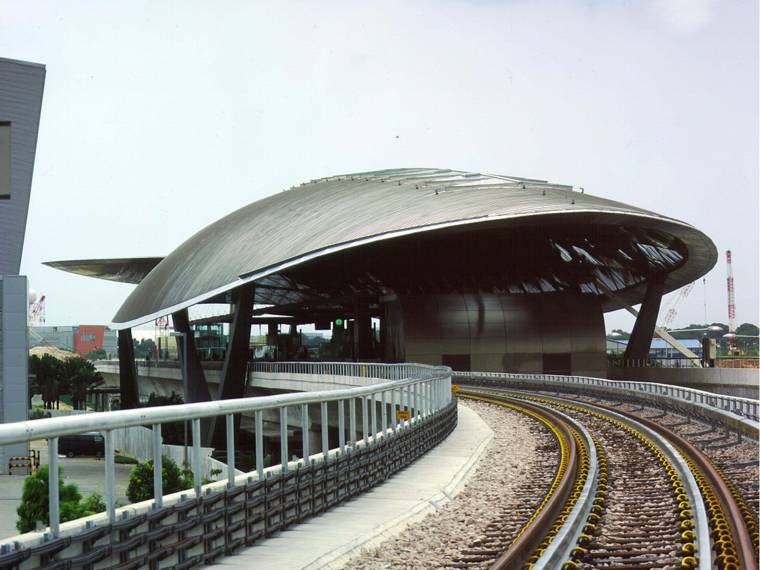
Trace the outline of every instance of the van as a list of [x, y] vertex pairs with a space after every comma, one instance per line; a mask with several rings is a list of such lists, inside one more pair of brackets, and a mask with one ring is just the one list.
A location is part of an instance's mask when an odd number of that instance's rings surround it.
[[58, 447], [59, 454], [65, 455], [70, 458], [76, 456], [94, 456], [101, 459], [105, 454], [104, 438], [99, 432], [91, 432], [82, 434], [63, 436], [59, 438]]

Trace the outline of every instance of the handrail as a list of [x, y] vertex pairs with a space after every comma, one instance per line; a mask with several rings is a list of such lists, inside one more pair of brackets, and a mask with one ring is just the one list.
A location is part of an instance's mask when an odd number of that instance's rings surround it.
[[[337, 362], [318, 361], [314, 362], [266, 361], [257, 360], [248, 362], [247, 367], [248, 372], [299, 374], [325, 374], [343, 376], [349, 376], [396, 380], [413, 376], [428, 377], [435, 374], [439, 367], [422, 364], [412, 364], [404, 363], [400, 364]], [[140, 368], [164, 368], [177, 369], [181, 368], [180, 360], [137, 360], [136, 365]], [[218, 361], [204, 361], [200, 362], [204, 369], [213, 369], [222, 370], [224, 362]], [[95, 365], [119, 366], [119, 360], [97, 360]]]
[[502, 373], [487, 372], [452, 372], [452, 378], [476, 377], [509, 380], [534, 380], [565, 385], [574, 385], [604, 387], [615, 390], [624, 390], [668, 397], [702, 405], [722, 412], [726, 411], [758, 421], [759, 415], [760, 401], [752, 399], [718, 394], [690, 388], [664, 384], [636, 381], [617, 381], [591, 377], [552, 375]]
[[[0, 446], [48, 438], [50, 529], [54, 537], [60, 537], [58, 483], [58, 437], [92, 431], [102, 431], [105, 441], [105, 499], [109, 522], [116, 521], [115, 502], [114, 451], [113, 430], [152, 424], [153, 432], [154, 488], [156, 508], [163, 505], [161, 424], [189, 420], [192, 426], [192, 465], [196, 497], [201, 493], [201, 454], [200, 441], [201, 419], [225, 415], [227, 443], [228, 487], [236, 487], [234, 436], [234, 414], [253, 412], [255, 424], [256, 462], [256, 475], [260, 481], [264, 475], [263, 434], [263, 411], [274, 410], [279, 412], [282, 462], [280, 468], [285, 473], [290, 467], [287, 432], [287, 411], [290, 406], [301, 406], [302, 429], [306, 432], [309, 428], [308, 406], [318, 404], [321, 416], [321, 453], [311, 454], [308, 437], [303, 440], [303, 464], [310, 463], [313, 455], [325, 462], [331, 454], [344, 453], [351, 447], [373, 445], [439, 413], [451, 403], [451, 368], [422, 365], [372, 365], [363, 371], [386, 375], [417, 374], [409, 377], [382, 381], [373, 385], [326, 391], [292, 393], [268, 396], [115, 411], [34, 420], [0, 425]], [[328, 402], [338, 402], [340, 446], [330, 451], [328, 443]], [[326, 363], [273, 363], [266, 363], [296, 373], [326, 374], [328, 369], [319, 367]], [[344, 366], [334, 374], [361, 372], [365, 364], [334, 363]], [[350, 414], [350, 432], [346, 442], [345, 410], [348, 406]], [[361, 427], [356, 425], [356, 399], [362, 407]], [[406, 420], [398, 417], [397, 411], [405, 410]], [[383, 406], [378, 415], [377, 404]], [[363, 437], [358, 437], [359, 429]]]
[[293, 393], [186, 404], [132, 409], [81, 415], [62, 416], [0, 425], [0, 445], [5, 445], [87, 432], [127, 428], [152, 424], [174, 422], [206, 418], [215, 416], [259, 411], [290, 406], [315, 404], [368, 396], [406, 387], [427, 380], [448, 378], [445, 368], [441, 367], [438, 375], [427, 377], [416, 377], [367, 386], [334, 390]]

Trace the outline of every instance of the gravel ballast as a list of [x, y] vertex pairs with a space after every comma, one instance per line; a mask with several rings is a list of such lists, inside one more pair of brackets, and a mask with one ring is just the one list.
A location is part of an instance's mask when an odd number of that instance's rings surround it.
[[[364, 551], [352, 559], [343, 567], [350, 570], [419, 569], [451, 568], [469, 559], [468, 568], [489, 568], [494, 558], [476, 564], [473, 553], [494, 540], [488, 524], [509, 522], [515, 535], [538, 505], [549, 488], [558, 464], [555, 439], [545, 426], [536, 420], [512, 409], [460, 398], [460, 404], [474, 409], [494, 432], [494, 438], [477, 471], [460, 495], [433, 514], [407, 528], [395, 538], [385, 542], [381, 547]], [[522, 509], [529, 513], [523, 518], [514, 515]], [[512, 539], [505, 535], [504, 540], [508, 544]]]

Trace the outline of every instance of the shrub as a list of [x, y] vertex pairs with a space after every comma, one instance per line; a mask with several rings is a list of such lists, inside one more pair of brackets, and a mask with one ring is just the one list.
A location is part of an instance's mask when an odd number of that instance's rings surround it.
[[89, 516], [98, 513], [106, 511], [106, 505], [101, 494], [95, 493], [86, 498], [80, 505], [80, 517]]
[[32, 420], [51, 418], [52, 416], [50, 412], [38, 409], [34, 409], [29, 414], [29, 419]]
[[[126, 494], [131, 503], [136, 503], [154, 498], [154, 486], [153, 459], [139, 463], [131, 471]], [[165, 495], [188, 489], [193, 486], [192, 480], [188, 481], [183, 475], [175, 461], [163, 455], [162, 460], [162, 490]]]
[[[25, 478], [22, 491], [21, 503], [16, 510], [18, 517], [16, 528], [21, 533], [27, 533], [35, 530], [37, 521], [41, 521], [45, 526], [49, 526], [49, 492], [48, 481], [49, 467], [46, 463], [34, 474], [30, 475]], [[101, 496], [96, 494], [89, 496], [84, 502], [80, 503], [82, 498], [75, 484], [65, 484], [60, 476], [64, 468], [59, 466], [59, 492], [60, 522], [66, 522], [85, 516], [105, 511], [106, 507]]]

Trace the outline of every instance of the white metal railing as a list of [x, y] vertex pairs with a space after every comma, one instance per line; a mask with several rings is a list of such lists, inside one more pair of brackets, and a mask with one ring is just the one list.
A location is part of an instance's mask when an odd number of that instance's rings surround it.
[[[372, 365], [376, 373], [398, 376], [408, 372], [416, 375], [362, 387], [314, 392], [306, 392], [149, 408], [142, 408], [36, 420], [0, 425], [0, 446], [48, 438], [50, 530], [55, 538], [59, 537], [58, 437], [99, 430], [105, 438], [105, 499], [109, 521], [115, 523], [114, 430], [151, 424], [153, 430], [154, 492], [156, 508], [163, 505], [162, 488], [161, 423], [192, 421], [192, 467], [196, 496], [201, 496], [201, 476], [200, 419], [225, 415], [227, 442], [227, 463], [228, 487], [236, 486], [234, 442], [234, 414], [254, 413], [256, 468], [254, 475], [260, 479], [264, 477], [263, 432], [263, 413], [267, 410], [277, 410], [280, 418], [281, 470], [289, 470], [287, 427], [288, 406], [300, 406], [303, 433], [309, 430], [309, 405], [319, 405], [321, 422], [321, 451], [313, 454], [307, 437], [303, 437], [303, 453], [299, 460], [305, 464], [313, 460], [326, 460], [331, 454], [346, 453], [348, 447], [372, 445], [406, 430], [413, 424], [439, 412], [451, 402], [451, 372], [450, 368], [419, 365]], [[306, 367], [298, 367], [298, 363], [265, 363], [269, 365], [280, 365], [293, 373], [340, 374], [340, 370], [352, 372], [363, 364], [342, 364], [348, 368], [328, 372], [319, 367], [326, 363], [303, 363]], [[338, 402], [339, 447], [331, 451], [328, 444], [328, 402]], [[360, 401], [362, 413], [361, 438], [357, 438], [356, 399]], [[349, 408], [349, 437], [346, 441], [345, 408]], [[398, 420], [397, 411], [408, 410], [411, 418]], [[316, 370], [312, 372], [295, 372], [295, 370]], [[382, 405], [378, 419], [377, 404]]]
[[474, 377], [518, 381], [530, 380], [554, 384], [599, 387], [617, 391], [637, 392], [642, 394], [663, 396], [698, 404], [723, 412], [729, 412], [749, 418], [757, 422], [760, 402], [752, 399], [722, 395], [684, 387], [655, 383], [632, 381], [616, 381], [590, 377], [529, 374], [521, 374], [478, 372], [452, 372], [453, 379]]
[[249, 361], [248, 366], [249, 372], [295, 374], [328, 375], [363, 377], [391, 380], [398, 380], [411, 377], [418, 377], [423, 378], [438, 374], [439, 368], [432, 366], [420, 364], [391, 364], [340, 362], [283, 362]]

